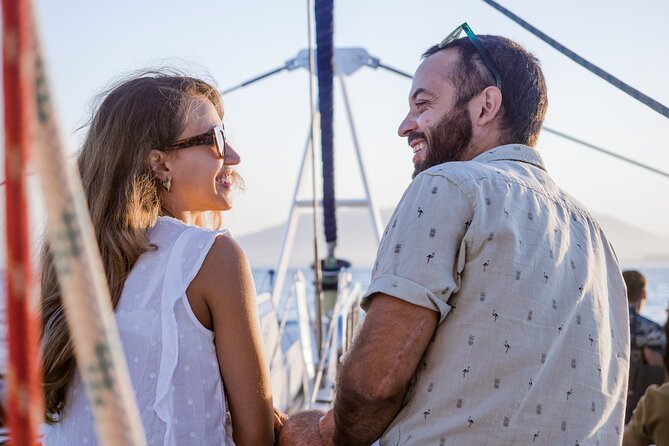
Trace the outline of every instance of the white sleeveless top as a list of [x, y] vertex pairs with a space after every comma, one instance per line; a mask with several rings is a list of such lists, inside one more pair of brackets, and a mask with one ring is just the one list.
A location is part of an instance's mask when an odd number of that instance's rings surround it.
[[[126, 280], [116, 312], [116, 319], [138, 406], [149, 445], [234, 445], [229, 414], [214, 344], [214, 333], [203, 326], [194, 315], [186, 296], [186, 290], [198, 272], [216, 237], [223, 233], [186, 225], [180, 221], [169, 217], [160, 217], [149, 235], [150, 242], [159, 248], [141, 255]], [[98, 445], [94, 422], [81, 377], [78, 372], [69, 390], [65, 409], [60, 422], [46, 427], [44, 440], [48, 446], [69, 445]]]

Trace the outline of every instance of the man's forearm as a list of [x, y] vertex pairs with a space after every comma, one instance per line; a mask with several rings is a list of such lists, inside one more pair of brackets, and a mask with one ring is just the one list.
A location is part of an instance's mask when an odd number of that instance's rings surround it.
[[334, 444], [340, 446], [369, 446], [381, 436], [402, 408], [406, 390], [396, 395], [376, 400], [367, 396], [361, 395], [344, 387], [338, 390], [334, 409], [335, 425]]
[[352, 348], [346, 354], [339, 369], [337, 392], [334, 409], [335, 427], [334, 444], [345, 446], [369, 446], [382, 435], [402, 408], [411, 379], [436, 328], [439, 313], [378, 292], [374, 295], [361, 329], [356, 335]]

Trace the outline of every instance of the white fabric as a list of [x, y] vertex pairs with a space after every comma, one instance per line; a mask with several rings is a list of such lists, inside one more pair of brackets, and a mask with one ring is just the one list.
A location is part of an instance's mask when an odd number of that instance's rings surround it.
[[[234, 445], [228, 410], [214, 344], [214, 333], [202, 326], [193, 313], [185, 293], [201, 266], [216, 237], [222, 233], [189, 226], [175, 219], [161, 216], [149, 234], [150, 242], [159, 248], [141, 255], [126, 280], [116, 314], [116, 319], [140, 413], [149, 445]], [[67, 403], [61, 421], [46, 428], [45, 440], [48, 446], [69, 445], [98, 445], [94, 429], [93, 419], [80, 375], [77, 373], [69, 392]]]
[[382, 292], [440, 313], [440, 322], [422, 360], [404, 407], [381, 438], [380, 445], [557, 445], [604, 446], [621, 444], [629, 357], [629, 332], [625, 288], [614, 252], [596, 221], [579, 203], [559, 189], [545, 171], [539, 153], [526, 146], [510, 145], [489, 150], [471, 161], [445, 163], [426, 170], [411, 183], [391, 219], [381, 243], [370, 287], [363, 301], [363, 308], [372, 294]]

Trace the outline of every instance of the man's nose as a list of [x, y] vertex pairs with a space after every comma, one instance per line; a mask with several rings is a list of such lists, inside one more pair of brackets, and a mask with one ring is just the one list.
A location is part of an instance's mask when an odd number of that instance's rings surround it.
[[400, 124], [398, 131], [398, 135], [401, 137], [407, 137], [411, 132], [416, 130], [416, 124], [415, 120], [411, 115], [411, 113], [409, 113]]

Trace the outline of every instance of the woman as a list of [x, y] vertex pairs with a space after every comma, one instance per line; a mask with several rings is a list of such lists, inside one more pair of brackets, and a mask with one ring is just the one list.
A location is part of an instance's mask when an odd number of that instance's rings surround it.
[[[227, 233], [203, 228], [220, 226], [220, 212], [232, 208], [231, 191], [240, 180], [234, 169], [241, 159], [226, 140], [222, 124], [223, 112], [219, 91], [204, 81], [184, 76], [153, 72], [134, 77], [111, 89], [93, 115], [77, 162], [106, 272], [123, 347], [149, 445], [268, 445], [273, 443], [273, 414], [271, 393], [257, 319], [253, 281], [247, 259], [238, 244]], [[77, 370], [51, 256], [45, 250], [42, 279], [44, 384], [46, 397], [47, 445], [96, 444], [93, 422], [80, 375]]]

